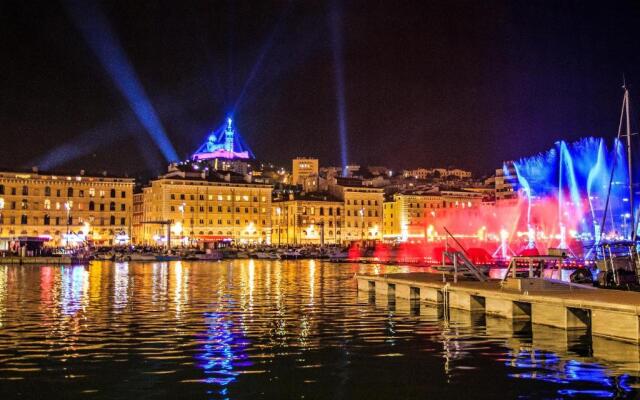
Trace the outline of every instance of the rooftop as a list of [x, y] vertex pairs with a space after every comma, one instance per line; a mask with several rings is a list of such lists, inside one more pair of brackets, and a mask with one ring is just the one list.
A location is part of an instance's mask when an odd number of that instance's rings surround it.
[[125, 176], [116, 176], [108, 175], [106, 170], [101, 173], [93, 172], [87, 173], [84, 169], [76, 172], [64, 171], [42, 171], [35, 168], [30, 169], [19, 169], [12, 171], [0, 171], [0, 176], [6, 178], [13, 178], [26, 179], [30, 178], [37, 179], [45, 179], [68, 178], [75, 179], [79, 178], [109, 180], [117, 180], [122, 181], [132, 182], [136, 179]]
[[293, 199], [288, 198], [288, 197], [275, 200], [277, 201], [323, 201], [342, 202], [342, 200], [338, 198], [327, 192], [302, 192], [298, 193], [292, 193]]

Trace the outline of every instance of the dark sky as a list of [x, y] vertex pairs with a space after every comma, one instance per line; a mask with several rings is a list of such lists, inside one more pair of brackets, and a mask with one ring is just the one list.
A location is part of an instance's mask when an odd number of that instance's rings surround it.
[[[335, 80], [330, 23], [332, 6], [341, 14], [349, 161], [366, 164], [383, 164], [396, 168], [455, 165], [485, 174], [505, 161], [548, 149], [555, 141], [591, 135], [613, 137], [616, 133], [622, 93], [619, 85], [625, 72], [634, 99], [640, 99], [640, 2], [534, 1], [356, 1], [342, 3], [265, 1], [124, 1], [101, 2], [101, 8], [180, 157], [187, 157], [205, 138], [208, 131], [221, 123], [245, 89], [234, 116], [239, 130], [259, 158], [288, 166], [290, 158], [301, 155], [319, 156], [322, 165], [339, 165], [340, 159]], [[6, 168], [29, 167], [36, 164], [60, 170], [79, 169], [134, 174], [161, 172], [167, 163], [69, 16], [74, 2], [16, 1], [0, 2], [0, 133], [0, 165]]]

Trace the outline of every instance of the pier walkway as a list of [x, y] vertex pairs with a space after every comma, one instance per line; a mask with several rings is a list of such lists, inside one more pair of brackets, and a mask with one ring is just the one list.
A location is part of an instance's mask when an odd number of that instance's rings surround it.
[[532, 323], [566, 329], [589, 329], [592, 335], [606, 337], [640, 344], [640, 293], [636, 292], [592, 288], [573, 284], [548, 282], [537, 279], [510, 279], [503, 288], [498, 281], [479, 282], [463, 280], [456, 283], [450, 281], [444, 282], [442, 275], [427, 273], [399, 273], [382, 275], [356, 275], [359, 291], [367, 291], [379, 295], [443, 305], [449, 308], [483, 312], [488, 315], [517, 320], [530, 320]]

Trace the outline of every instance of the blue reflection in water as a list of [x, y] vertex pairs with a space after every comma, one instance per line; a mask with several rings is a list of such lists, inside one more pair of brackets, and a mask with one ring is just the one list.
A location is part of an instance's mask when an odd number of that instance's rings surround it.
[[129, 272], [129, 263], [116, 263], [114, 272], [114, 288], [113, 292], [114, 298], [114, 308], [118, 310], [124, 308], [128, 301]]
[[82, 307], [82, 302], [84, 295], [85, 287], [85, 270], [83, 266], [77, 266], [73, 267], [63, 267], [61, 270], [61, 278], [62, 282], [61, 289], [61, 299], [62, 313], [65, 315], [75, 315]]
[[564, 396], [586, 396], [606, 398], [614, 397], [624, 392], [633, 391], [628, 382], [629, 375], [622, 375], [618, 377], [609, 376], [606, 369], [597, 363], [585, 363], [575, 360], [564, 360], [552, 353], [534, 350], [532, 351], [521, 351], [516, 354], [512, 354], [513, 359], [506, 362], [505, 365], [533, 371], [527, 372], [510, 374], [509, 377], [539, 380], [564, 385], [580, 383], [591, 387], [583, 389], [561, 389], [556, 392]]
[[253, 364], [248, 360], [248, 356], [244, 351], [248, 344], [239, 331], [234, 329], [234, 323], [225, 314], [216, 312], [209, 312], [204, 314], [205, 319], [205, 323], [208, 327], [201, 351], [196, 357], [199, 362], [198, 366], [202, 368], [207, 377], [205, 379], [206, 383], [219, 386], [219, 393], [224, 396], [228, 395], [227, 386], [234, 381], [239, 374], [238, 367], [247, 367]]

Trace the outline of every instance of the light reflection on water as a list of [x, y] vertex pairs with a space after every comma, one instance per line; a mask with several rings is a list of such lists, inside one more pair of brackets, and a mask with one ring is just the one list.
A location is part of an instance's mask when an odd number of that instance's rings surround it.
[[94, 263], [90, 266], [0, 266], [0, 398], [130, 398], [134, 397], [189, 398], [439, 398], [512, 398], [635, 397], [640, 368], [638, 346], [597, 338], [591, 340], [585, 332], [570, 332], [458, 311], [358, 292], [352, 275], [357, 272], [380, 273], [410, 271], [407, 267], [335, 264], [318, 261], [282, 261], [240, 260], [230, 262]]
[[566, 386], [573, 382], [593, 384], [594, 388], [570, 388], [558, 390], [558, 394], [562, 394], [574, 396], [579, 395], [588, 395], [596, 397], [615, 397], [618, 392], [631, 392], [632, 388], [628, 383], [629, 375], [611, 376], [605, 368], [596, 363], [584, 363], [573, 359], [563, 360], [555, 354], [537, 350], [531, 351], [522, 351], [513, 355], [508, 364], [528, 371], [510, 374], [516, 378], [531, 379], [556, 383]]

